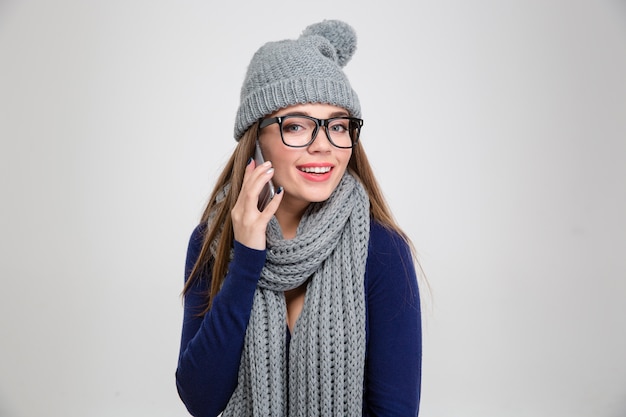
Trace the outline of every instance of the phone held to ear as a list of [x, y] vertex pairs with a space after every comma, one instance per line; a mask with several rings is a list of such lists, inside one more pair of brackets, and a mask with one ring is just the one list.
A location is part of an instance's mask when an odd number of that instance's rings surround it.
[[[264, 186], [259, 196], [258, 208], [261, 212], [267, 205], [275, 195], [275, 188], [272, 181], [270, 180]], [[254, 157], [256, 166], [264, 163], [264, 159], [262, 154], [258, 140], [257, 140], [256, 144], [255, 153]]]

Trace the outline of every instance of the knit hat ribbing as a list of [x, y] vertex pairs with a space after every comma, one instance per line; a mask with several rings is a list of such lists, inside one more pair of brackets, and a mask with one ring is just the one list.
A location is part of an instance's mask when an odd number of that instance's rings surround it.
[[308, 26], [296, 40], [285, 40], [267, 43], [257, 50], [249, 64], [240, 95], [240, 103], [235, 122], [234, 137], [238, 141], [249, 127], [262, 117], [287, 106], [306, 103], [323, 103], [335, 105], [347, 109], [353, 117], [361, 117], [360, 102], [342, 69], [352, 57], [356, 49], [356, 34], [353, 28], [346, 23], [338, 20], [325, 20]]

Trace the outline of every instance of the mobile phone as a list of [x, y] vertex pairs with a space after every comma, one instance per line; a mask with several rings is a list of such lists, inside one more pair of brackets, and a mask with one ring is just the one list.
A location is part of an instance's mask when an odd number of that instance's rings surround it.
[[[258, 204], [258, 208], [261, 212], [263, 210], [275, 195], [275, 188], [271, 179], [264, 186], [259, 196]], [[264, 159], [262, 154], [258, 140], [256, 142], [254, 159], [256, 166], [264, 163]]]

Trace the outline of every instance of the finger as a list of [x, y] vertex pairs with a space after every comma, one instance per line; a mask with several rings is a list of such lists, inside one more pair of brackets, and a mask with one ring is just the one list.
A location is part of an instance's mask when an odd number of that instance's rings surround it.
[[255, 163], [253, 158], [250, 158], [248, 161], [244, 171], [244, 183], [247, 177], [248, 178], [254, 171], [256, 167], [256, 163]]
[[255, 168], [254, 172], [250, 174], [249, 178], [246, 185], [246, 192], [248, 196], [252, 199], [258, 200], [259, 196], [266, 185], [273, 177], [274, 173], [274, 169], [271, 165], [271, 162], [267, 161]]
[[251, 194], [258, 193], [262, 187], [267, 181], [259, 180], [259, 178], [263, 177], [271, 168], [271, 163], [268, 161], [256, 167], [254, 161], [250, 160], [244, 171], [244, 175], [242, 183], [242, 187], [239, 193], [246, 195]]
[[268, 221], [276, 212], [282, 200], [284, 195], [284, 188], [279, 186], [276, 190], [274, 196], [270, 201], [262, 212], [263, 218]]

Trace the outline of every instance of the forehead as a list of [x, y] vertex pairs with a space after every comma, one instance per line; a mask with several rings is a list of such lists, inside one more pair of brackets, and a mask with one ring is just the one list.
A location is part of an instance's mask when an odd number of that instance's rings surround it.
[[324, 103], [307, 103], [303, 104], [297, 104], [280, 109], [268, 116], [271, 117], [293, 114], [302, 114], [320, 118], [325, 118], [337, 116], [349, 115], [349, 112], [345, 109], [341, 107]]

